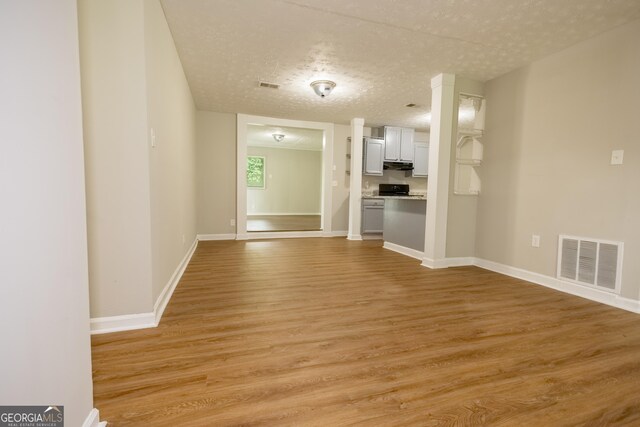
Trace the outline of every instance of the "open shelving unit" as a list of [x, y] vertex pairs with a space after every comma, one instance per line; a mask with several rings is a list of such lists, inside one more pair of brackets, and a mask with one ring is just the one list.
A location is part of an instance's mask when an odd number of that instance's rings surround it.
[[483, 146], [485, 101], [483, 97], [476, 95], [460, 94], [459, 100], [455, 171], [454, 194], [459, 195], [464, 195], [477, 196], [481, 190], [481, 182], [477, 168], [482, 164], [483, 156]]

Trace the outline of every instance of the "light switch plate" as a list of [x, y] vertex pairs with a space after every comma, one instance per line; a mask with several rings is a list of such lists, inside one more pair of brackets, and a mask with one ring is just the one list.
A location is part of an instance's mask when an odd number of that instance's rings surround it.
[[611, 165], [619, 165], [623, 164], [623, 160], [624, 150], [613, 150], [611, 156]]
[[540, 236], [538, 235], [532, 235], [532, 239], [531, 243], [532, 247], [536, 247], [536, 248], [540, 246]]

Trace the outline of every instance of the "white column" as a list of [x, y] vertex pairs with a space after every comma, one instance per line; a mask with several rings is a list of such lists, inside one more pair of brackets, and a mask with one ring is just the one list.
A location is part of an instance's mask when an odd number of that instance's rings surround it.
[[447, 227], [447, 217], [449, 193], [449, 185], [454, 105], [454, 93], [455, 75], [449, 74], [441, 74], [431, 79], [432, 97], [430, 141], [429, 152], [429, 173], [427, 195], [427, 207], [424, 257], [421, 265], [432, 268], [445, 268]]
[[349, 208], [349, 221], [348, 240], [362, 240], [361, 234], [361, 203], [363, 156], [363, 136], [364, 118], [355, 118], [351, 120], [351, 152]]

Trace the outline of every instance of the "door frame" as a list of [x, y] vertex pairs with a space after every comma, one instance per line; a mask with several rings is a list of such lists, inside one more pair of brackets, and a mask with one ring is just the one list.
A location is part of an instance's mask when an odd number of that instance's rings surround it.
[[[236, 206], [236, 240], [243, 240], [255, 238], [280, 237], [301, 237], [318, 236], [327, 237], [331, 236], [333, 159], [334, 123], [316, 122], [275, 118], [242, 114], [237, 114], [237, 183]], [[246, 174], [247, 140], [247, 125], [279, 126], [323, 130], [322, 180], [321, 187], [322, 191], [321, 198], [321, 232], [310, 231], [306, 232], [295, 232], [253, 233], [247, 232], [247, 197]]]

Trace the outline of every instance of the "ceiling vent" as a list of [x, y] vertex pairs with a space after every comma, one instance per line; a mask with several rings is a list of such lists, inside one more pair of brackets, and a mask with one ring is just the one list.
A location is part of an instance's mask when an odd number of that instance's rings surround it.
[[620, 293], [623, 247], [623, 243], [588, 238], [560, 235], [559, 239], [557, 277], [559, 279], [593, 287], [609, 292]]
[[263, 81], [259, 81], [259, 87], [266, 88], [275, 89], [279, 89], [280, 85], [279, 84], [271, 83]]

